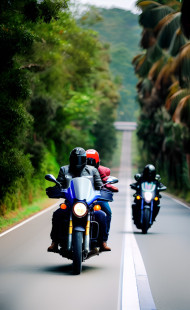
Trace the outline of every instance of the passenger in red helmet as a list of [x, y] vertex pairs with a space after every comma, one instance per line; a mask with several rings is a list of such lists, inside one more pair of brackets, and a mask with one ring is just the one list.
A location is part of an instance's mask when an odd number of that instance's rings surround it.
[[[87, 165], [89, 165], [93, 166], [98, 169], [101, 178], [103, 183], [106, 183], [107, 180], [110, 175], [110, 169], [106, 167], [100, 165], [100, 161], [99, 154], [96, 150], [92, 149], [88, 149], [86, 152], [87, 161]], [[101, 200], [103, 201], [99, 201], [99, 203], [101, 206], [102, 211], [103, 211], [106, 213], [107, 217], [107, 231], [109, 235], [109, 233], [112, 215], [112, 212], [108, 202]], [[118, 192], [118, 188], [110, 184], [107, 184], [105, 187], [111, 191], [116, 192]]]

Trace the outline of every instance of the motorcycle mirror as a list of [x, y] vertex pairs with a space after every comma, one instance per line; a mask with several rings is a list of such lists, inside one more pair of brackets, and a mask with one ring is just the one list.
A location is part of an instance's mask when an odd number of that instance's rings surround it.
[[141, 174], [138, 173], [137, 175], [136, 173], [134, 177], [137, 182], [140, 178], [141, 176]]
[[53, 182], [60, 186], [60, 184], [52, 174], [47, 174], [46, 176], [45, 174], [45, 179], [51, 182]]
[[165, 186], [161, 186], [163, 187], [158, 187], [157, 190], [159, 191], [163, 191], [167, 189], [167, 187]]
[[108, 184], [113, 184], [118, 183], [118, 179], [116, 178], [117, 177], [109, 176], [106, 182]]
[[161, 178], [159, 174], [156, 174], [156, 175], [155, 179], [159, 181], [161, 180]]
[[135, 184], [130, 184], [131, 189], [137, 190], [135, 189], [137, 189], [137, 185]]

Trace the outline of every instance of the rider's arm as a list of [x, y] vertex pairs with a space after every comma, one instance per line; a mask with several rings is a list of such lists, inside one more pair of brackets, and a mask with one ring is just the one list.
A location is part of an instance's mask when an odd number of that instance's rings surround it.
[[60, 168], [59, 173], [57, 179], [57, 181], [61, 184], [63, 188], [66, 188], [67, 186], [65, 175], [65, 167], [64, 166]]
[[93, 176], [95, 189], [99, 190], [102, 186], [103, 184], [99, 173], [97, 169], [93, 167]]
[[108, 176], [110, 176], [110, 169], [106, 167], [102, 166], [99, 166], [98, 169], [98, 171], [103, 182], [104, 184], [107, 180]]
[[160, 182], [158, 182], [158, 188], [162, 191], [167, 189], [167, 187]]

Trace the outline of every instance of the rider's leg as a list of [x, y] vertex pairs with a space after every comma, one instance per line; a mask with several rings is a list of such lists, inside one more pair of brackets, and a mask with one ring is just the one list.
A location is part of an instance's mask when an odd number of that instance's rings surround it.
[[100, 251], [111, 251], [111, 248], [107, 246], [108, 235], [107, 228], [107, 218], [106, 214], [102, 211], [96, 211], [94, 212], [95, 216], [95, 220], [99, 223], [99, 234], [98, 241], [100, 245]]
[[106, 201], [101, 200], [97, 202], [100, 204], [101, 208], [101, 210], [105, 212], [107, 216], [107, 232], [109, 236], [109, 233], [110, 229], [112, 214], [112, 212], [108, 202]]
[[69, 213], [66, 208], [66, 210], [64, 210], [59, 208], [53, 213], [52, 220], [52, 229], [50, 234], [51, 240], [52, 238], [52, 243], [50, 247], [48, 247], [48, 251], [51, 252], [57, 252], [58, 250], [58, 244], [62, 242], [63, 244], [65, 240], [65, 238], [67, 235], [69, 219]]

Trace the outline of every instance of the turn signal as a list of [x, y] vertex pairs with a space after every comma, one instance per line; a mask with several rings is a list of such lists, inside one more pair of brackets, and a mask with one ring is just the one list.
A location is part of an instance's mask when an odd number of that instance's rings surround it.
[[137, 200], [140, 200], [141, 198], [138, 194], [136, 197]]
[[159, 198], [157, 196], [153, 199], [156, 201], [158, 201]]
[[101, 210], [101, 206], [99, 205], [94, 205], [94, 211], [98, 211]]
[[61, 203], [63, 204], [60, 204], [60, 208], [65, 210], [66, 208], [67, 210], [67, 205], [65, 203]]

